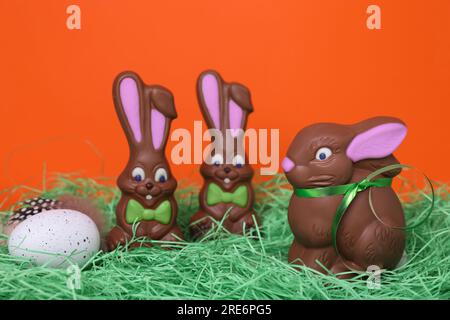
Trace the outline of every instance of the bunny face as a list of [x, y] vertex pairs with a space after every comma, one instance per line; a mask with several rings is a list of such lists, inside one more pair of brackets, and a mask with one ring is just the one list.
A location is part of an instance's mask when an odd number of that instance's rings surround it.
[[117, 77], [114, 84], [114, 100], [117, 113], [130, 147], [130, 157], [126, 167], [119, 177], [117, 183], [124, 196], [134, 199], [147, 208], [155, 209], [162, 201], [173, 195], [177, 185], [176, 181], [170, 171], [169, 165], [164, 154], [164, 150], [169, 132], [171, 120], [177, 117], [174, 106], [173, 97], [170, 91], [160, 86], [148, 86], [144, 84], [137, 74], [130, 72], [123, 72]]
[[222, 154], [216, 153], [210, 160], [211, 164], [203, 163], [200, 168], [200, 172], [205, 179], [214, 181], [217, 184], [224, 190], [229, 191], [235, 189], [236, 186], [251, 180], [253, 175], [253, 170], [244, 157], [240, 155], [234, 155], [233, 160], [231, 164], [225, 164], [223, 158]]
[[302, 188], [323, 187], [333, 185], [345, 184], [351, 178], [353, 170], [353, 162], [345, 155], [345, 146], [352, 136], [352, 132], [348, 127], [332, 124], [318, 124], [303, 129], [299, 132], [290, 146], [287, 153], [287, 157], [282, 161], [282, 166], [290, 183], [295, 186]]
[[199, 77], [197, 85], [197, 90], [198, 98], [201, 110], [206, 123], [209, 129], [213, 129], [221, 135], [223, 139], [223, 147], [219, 150], [215, 150], [207, 162], [202, 164], [200, 170], [203, 177], [208, 180], [212, 180], [224, 190], [233, 190], [237, 185], [250, 181], [253, 175], [253, 169], [248, 163], [247, 156], [238, 152], [243, 143], [243, 134], [246, 127], [247, 119], [248, 115], [253, 111], [249, 89], [242, 85], [237, 83], [226, 83], [216, 71], [205, 71]]
[[390, 156], [403, 140], [406, 134], [406, 126], [398, 119], [386, 117], [376, 117], [351, 126], [328, 123], [316, 124], [305, 128], [298, 133], [288, 150], [287, 157], [281, 162], [287, 178], [292, 185], [299, 188], [310, 188], [344, 184], [348, 183], [352, 177], [355, 165], [362, 161], [370, 160], [372, 163], [364, 165], [376, 169], [374, 161]]
[[149, 152], [141, 152], [131, 158], [125, 169], [118, 178], [118, 185], [123, 194], [135, 199], [146, 207], [154, 209], [165, 199], [173, 195], [177, 186], [177, 182], [171, 173], [167, 162], [164, 156], [153, 154]]

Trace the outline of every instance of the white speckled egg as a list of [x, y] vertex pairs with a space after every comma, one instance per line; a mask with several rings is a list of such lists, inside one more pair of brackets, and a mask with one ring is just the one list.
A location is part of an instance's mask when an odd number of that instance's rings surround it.
[[56, 209], [52, 210], [44, 211], [29, 218], [17, 225], [12, 232], [8, 241], [8, 248], [11, 255], [28, 259], [38, 265], [44, 265], [52, 267], [63, 268], [67, 267], [72, 264], [82, 265], [98, 252], [100, 247], [100, 235], [97, 227], [92, 219], [86, 215], [78, 211], [66, 209]]

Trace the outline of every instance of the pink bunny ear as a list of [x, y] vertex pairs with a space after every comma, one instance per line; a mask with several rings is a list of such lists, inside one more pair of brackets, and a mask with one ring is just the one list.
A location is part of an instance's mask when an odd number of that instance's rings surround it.
[[253, 112], [253, 108], [252, 104], [249, 90], [244, 86], [238, 83], [233, 83], [230, 85], [229, 96], [228, 108], [229, 122], [229, 127], [231, 131], [231, 135], [235, 137], [239, 134], [240, 130], [245, 130], [247, 117], [249, 113]]
[[406, 136], [407, 130], [406, 126], [400, 123], [385, 123], [369, 129], [355, 136], [349, 145], [346, 152], [348, 157], [354, 162], [366, 159], [378, 159], [386, 157], [392, 154], [398, 147]]
[[161, 147], [163, 143], [163, 138], [166, 131], [166, 123], [167, 121], [165, 116], [159, 111], [155, 109], [151, 109], [151, 127], [152, 137], [153, 147], [157, 150], [161, 149]]
[[220, 87], [219, 89], [220, 84], [217, 76], [211, 73], [207, 73], [202, 76], [200, 80], [201, 82], [200, 86], [201, 88], [200, 93], [203, 97], [203, 100], [207, 110], [206, 110], [211, 118], [213, 127], [220, 130]]
[[142, 140], [142, 136], [140, 120], [140, 97], [139, 92], [138, 85], [135, 79], [131, 77], [125, 77], [120, 81], [119, 88], [119, 94], [121, 103], [130, 128], [135, 139], [138, 143]]
[[167, 89], [159, 85], [151, 86], [151, 110], [150, 114], [151, 142], [155, 150], [162, 150], [166, 144], [169, 133], [169, 129], [171, 120], [177, 118], [173, 96], [173, 94]]
[[234, 138], [238, 135], [239, 131], [239, 129], [243, 129], [243, 111], [241, 107], [232, 99], [230, 99], [229, 102], [229, 118], [231, 134]]

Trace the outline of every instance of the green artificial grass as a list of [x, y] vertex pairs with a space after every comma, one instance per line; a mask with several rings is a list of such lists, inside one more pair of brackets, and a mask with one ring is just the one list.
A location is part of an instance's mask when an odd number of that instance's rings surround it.
[[[382, 271], [380, 289], [369, 289], [363, 275], [352, 281], [338, 279], [330, 275], [323, 275], [307, 268], [296, 269], [287, 262], [287, 253], [293, 237], [287, 222], [287, 206], [292, 191], [282, 176], [277, 176], [272, 180], [258, 184], [256, 210], [262, 218], [262, 228], [256, 232], [256, 237], [231, 235], [219, 227], [202, 241], [194, 242], [187, 238], [186, 242], [172, 243], [162, 243], [161, 246], [173, 246], [175, 250], [166, 250], [161, 247], [141, 248], [129, 251], [122, 249], [109, 253], [100, 252], [85, 266], [81, 268], [81, 289], [70, 289], [67, 285], [68, 274], [66, 270], [32, 266], [26, 261], [10, 256], [5, 244], [0, 245], [0, 299], [450, 299], [450, 205], [447, 185], [437, 185], [435, 208], [430, 218], [418, 228], [407, 232], [407, 263], [394, 271]], [[99, 205], [106, 213], [108, 226], [113, 225], [115, 207], [120, 193], [115, 188], [106, 186], [91, 179], [60, 177], [53, 189], [43, 192], [44, 196], [53, 197], [67, 193], [80, 195], [97, 199]], [[181, 186], [177, 192], [179, 204], [179, 223], [186, 234], [189, 217], [198, 209], [197, 188]], [[430, 196], [422, 192], [414, 196], [415, 200], [404, 204], [407, 219], [412, 219], [430, 205]], [[7, 213], [3, 211], [1, 218], [5, 219]]]

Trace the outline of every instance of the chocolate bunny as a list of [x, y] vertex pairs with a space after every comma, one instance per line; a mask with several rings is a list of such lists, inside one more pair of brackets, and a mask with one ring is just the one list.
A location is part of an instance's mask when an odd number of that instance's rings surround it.
[[[333, 273], [356, 270], [365, 272], [368, 266], [375, 265], [382, 269], [393, 269], [401, 259], [405, 244], [405, 233], [397, 228], [404, 227], [405, 223], [401, 204], [392, 187], [371, 187], [371, 197], [376, 216], [372, 211], [369, 202], [369, 189], [359, 192], [350, 204], [342, 218], [336, 235], [338, 254], [332, 244], [332, 222], [343, 196], [335, 195], [316, 198], [298, 197], [295, 193], [291, 198], [288, 209], [288, 221], [295, 237], [289, 252], [289, 261], [307, 266], [325, 273], [325, 270], [315, 261], [317, 260]], [[281, 164], [288, 180], [295, 188], [310, 189], [348, 184], [361, 181], [374, 171], [386, 166], [399, 163], [392, 154], [406, 137], [407, 128], [401, 120], [389, 117], [375, 117], [353, 125], [342, 125], [331, 123], [318, 123], [305, 128], [299, 132], [288, 149], [287, 156]], [[374, 178], [391, 178], [399, 174], [400, 170], [392, 170]]]
[[216, 71], [206, 71], [200, 74], [197, 83], [197, 96], [202, 114], [209, 129], [212, 129], [223, 138], [222, 150], [213, 150], [211, 157], [201, 164], [200, 172], [205, 181], [199, 195], [200, 211], [191, 217], [190, 231], [194, 238], [201, 236], [211, 228], [213, 219], [220, 222], [228, 211], [228, 215], [223, 222], [223, 227], [233, 233], [242, 234], [244, 223], [247, 228], [254, 227], [253, 214], [254, 193], [251, 183], [253, 175], [253, 169], [248, 163], [247, 155], [243, 151], [243, 134], [246, 127], [247, 117], [253, 110], [249, 89], [238, 83], [226, 83]]
[[170, 171], [169, 164], [165, 156], [164, 152], [170, 128], [171, 121], [177, 117], [172, 93], [166, 88], [156, 85], [145, 85], [137, 74], [132, 72], [123, 72], [116, 77], [113, 86], [113, 96], [115, 108], [129, 145], [130, 155], [127, 165], [116, 181], [122, 194], [116, 209], [116, 215], [117, 225], [108, 234], [106, 244], [108, 250], [113, 250], [120, 244], [125, 244], [133, 235], [133, 223], [140, 222], [135, 232], [137, 237], [145, 237], [150, 239], [170, 241], [184, 237], [176, 222], [177, 214], [177, 204], [173, 194], [178, 184]]

